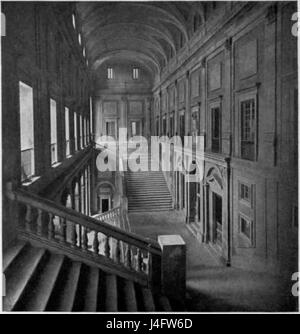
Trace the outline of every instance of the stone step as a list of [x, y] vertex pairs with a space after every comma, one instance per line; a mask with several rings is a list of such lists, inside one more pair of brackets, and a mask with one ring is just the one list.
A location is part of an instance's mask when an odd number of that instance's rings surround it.
[[34, 273], [39, 263], [45, 254], [45, 249], [36, 249], [27, 245], [18, 255], [13, 262], [8, 268], [5, 273], [6, 279], [6, 295], [3, 300], [3, 309], [6, 311], [12, 311], [14, 307], [17, 303], [21, 296], [26, 286], [30, 280]]
[[97, 310], [97, 300], [98, 294], [99, 274], [99, 269], [95, 267], [90, 267], [89, 269], [85, 291], [86, 291], [84, 300], [83, 301], [83, 312], [96, 312]]
[[105, 301], [105, 311], [108, 312], [118, 312], [118, 303], [117, 284], [117, 279], [115, 275], [107, 274], [106, 277], [106, 282]]
[[56, 282], [64, 260], [64, 256], [56, 254], [47, 254], [48, 258], [35, 274], [33, 279], [29, 283], [25, 290], [22, 296], [23, 301], [20, 302], [21, 307], [20, 311], [41, 312], [45, 310], [50, 297], [53, 290]]
[[3, 260], [3, 267], [2, 269], [4, 273], [9, 266], [20, 253], [24, 247], [25, 247], [26, 243], [25, 241], [20, 241], [11, 247], [4, 253]]

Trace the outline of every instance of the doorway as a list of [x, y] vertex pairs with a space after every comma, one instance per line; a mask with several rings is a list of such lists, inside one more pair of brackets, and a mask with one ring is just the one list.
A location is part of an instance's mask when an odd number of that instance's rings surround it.
[[214, 243], [221, 248], [222, 248], [222, 197], [219, 195], [215, 193], [212, 194], [213, 202], [213, 229], [213, 243]]
[[109, 210], [109, 199], [105, 198], [103, 198], [101, 199], [101, 203], [102, 213], [103, 213]]

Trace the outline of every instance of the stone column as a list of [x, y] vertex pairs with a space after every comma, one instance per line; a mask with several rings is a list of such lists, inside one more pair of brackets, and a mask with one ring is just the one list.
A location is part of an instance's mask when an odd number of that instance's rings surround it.
[[161, 136], [162, 132], [162, 93], [160, 90], [159, 95], [159, 136]]
[[[103, 116], [102, 111], [103, 113], [102, 106], [102, 101], [98, 96], [95, 101], [95, 107], [94, 120], [95, 118], [94, 129], [95, 139], [96, 139], [102, 135], [104, 134], [103, 131], [104, 124], [103, 123]], [[79, 132], [78, 131], [77, 136], [79, 136]]]
[[178, 100], [178, 84], [177, 80], [175, 80], [174, 91], [174, 98], [175, 102], [174, 109], [174, 120], [173, 118], [174, 126], [174, 136], [176, 136], [176, 132], [178, 132]]
[[204, 186], [204, 219], [203, 223], [204, 233], [204, 242], [208, 242], [209, 234], [208, 236], [209, 226], [209, 186], [210, 185], [206, 184]]
[[191, 114], [190, 107], [190, 74], [188, 70], [186, 73], [186, 94], [185, 113], [185, 135], [187, 135], [190, 133], [191, 129], [191, 117], [190, 112]]
[[144, 131], [143, 136], [147, 138], [149, 140], [151, 135], [150, 131], [150, 127], [151, 109], [151, 98], [149, 97], [148, 96], [145, 100], [145, 108], [144, 117], [145, 121], [144, 126]]
[[162, 252], [161, 283], [162, 281], [162, 292], [168, 297], [174, 299], [181, 300], [185, 298], [186, 284], [186, 246], [185, 242], [180, 235], [162, 235], [158, 237], [158, 242], [161, 248]]

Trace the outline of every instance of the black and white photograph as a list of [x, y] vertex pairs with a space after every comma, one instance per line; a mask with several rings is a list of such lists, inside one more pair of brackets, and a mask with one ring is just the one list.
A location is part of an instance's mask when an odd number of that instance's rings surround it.
[[[296, 1], [1, 1], [1, 267], [2, 313], [71, 313], [104, 313], [112, 316], [105, 329], [126, 329], [141, 333], [166, 328], [197, 329], [189, 314], [242, 313], [299, 313], [298, 144], [298, 37], [300, 33], [300, 12]], [[152, 315], [150, 322], [134, 321], [130, 314]], [[170, 318], [160, 319], [161, 314], [167, 314]]]

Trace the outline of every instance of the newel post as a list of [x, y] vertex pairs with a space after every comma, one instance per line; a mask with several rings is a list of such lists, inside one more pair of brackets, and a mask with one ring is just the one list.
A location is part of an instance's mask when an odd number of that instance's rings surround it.
[[162, 250], [161, 277], [162, 292], [168, 297], [179, 300], [185, 299], [186, 285], [186, 243], [180, 235], [162, 235], [158, 237], [158, 242]]

